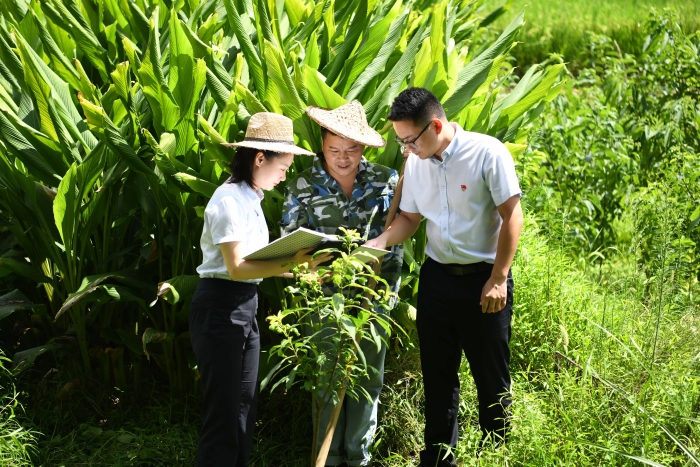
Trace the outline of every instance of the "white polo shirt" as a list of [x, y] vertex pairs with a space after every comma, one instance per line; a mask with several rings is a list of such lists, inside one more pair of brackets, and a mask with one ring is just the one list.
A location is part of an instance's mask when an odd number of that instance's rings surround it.
[[[269, 234], [264, 215], [261, 208], [262, 190], [253, 190], [246, 182], [234, 183], [227, 182], [216, 189], [204, 212], [204, 225], [200, 243], [203, 255], [203, 263], [196, 269], [201, 278], [211, 278], [230, 279], [219, 244], [229, 242], [239, 241], [243, 242], [243, 252], [244, 256], [265, 246], [269, 243]], [[261, 283], [262, 279], [248, 279], [239, 282]]]
[[456, 123], [451, 123], [456, 131], [455, 137], [442, 154], [442, 163], [433, 157], [424, 161], [412, 154], [408, 158], [404, 171], [404, 184], [400, 210], [412, 213], [419, 213], [427, 219], [427, 237], [426, 254], [437, 262], [444, 263], [470, 264], [477, 262], [494, 263], [502, 220], [496, 208], [513, 196], [521, 194], [512, 156], [504, 144], [491, 136], [465, 131]]

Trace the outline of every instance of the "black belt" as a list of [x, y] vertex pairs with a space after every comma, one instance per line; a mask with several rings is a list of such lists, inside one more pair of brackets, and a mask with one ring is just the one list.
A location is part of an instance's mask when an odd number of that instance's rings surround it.
[[428, 258], [428, 260], [433, 261], [441, 268], [446, 272], [452, 275], [462, 276], [480, 272], [492, 271], [493, 267], [493, 264], [484, 262], [481, 262], [469, 264], [448, 264], [440, 263], [436, 261], [432, 260], [432, 258]]

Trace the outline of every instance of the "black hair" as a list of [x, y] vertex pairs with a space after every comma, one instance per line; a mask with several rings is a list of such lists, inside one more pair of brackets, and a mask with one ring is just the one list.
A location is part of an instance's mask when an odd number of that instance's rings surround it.
[[322, 139], [325, 139], [328, 134], [332, 135], [337, 136], [335, 133], [328, 129], [324, 127], [321, 127], [321, 133]]
[[392, 103], [389, 114], [387, 118], [391, 121], [402, 121], [409, 120], [418, 126], [426, 125], [429, 121], [435, 118], [445, 118], [445, 113], [443, 107], [435, 95], [426, 89], [422, 88], [413, 87], [406, 89], [399, 94]]
[[270, 161], [283, 155], [283, 153], [246, 147], [238, 147], [230, 165], [231, 176], [228, 180], [229, 183], [235, 183], [246, 182], [252, 189], [253, 185], [253, 170], [257, 154], [262, 152], [266, 160]]

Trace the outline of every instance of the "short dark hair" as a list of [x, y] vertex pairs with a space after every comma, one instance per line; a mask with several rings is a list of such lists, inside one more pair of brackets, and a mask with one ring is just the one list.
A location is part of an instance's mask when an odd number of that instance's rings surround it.
[[324, 127], [321, 127], [321, 133], [322, 139], [325, 139], [327, 135], [331, 134], [329, 135], [337, 136], [336, 133], [333, 132]]
[[399, 94], [392, 103], [388, 117], [389, 121], [402, 121], [409, 120], [420, 126], [425, 125], [434, 118], [445, 118], [445, 113], [443, 107], [435, 95], [426, 89], [422, 88], [413, 87], [406, 89]]
[[253, 185], [253, 169], [256, 157], [258, 153], [263, 153], [264, 157], [269, 161], [280, 157], [284, 153], [245, 147], [238, 147], [230, 165], [231, 176], [228, 180], [229, 183], [235, 183], [246, 182], [252, 189]]

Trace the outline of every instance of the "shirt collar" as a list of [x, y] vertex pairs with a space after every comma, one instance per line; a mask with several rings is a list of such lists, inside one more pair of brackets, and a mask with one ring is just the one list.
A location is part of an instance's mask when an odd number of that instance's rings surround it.
[[240, 190], [245, 197], [252, 201], [256, 202], [260, 202], [264, 197], [264, 192], [260, 189], [254, 190], [244, 181], [237, 184]]
[[441, 154], [442, 158], [442, 162], [432, 157], [429, 159], [438, 164], [446, 162], [458, 149], [461, 145], [461, 139], [465, 132], [457, 122], [451, 122], [448, 124], [452, 125], [455, 130], [454, 136], [452, 140], [447, 147]]

